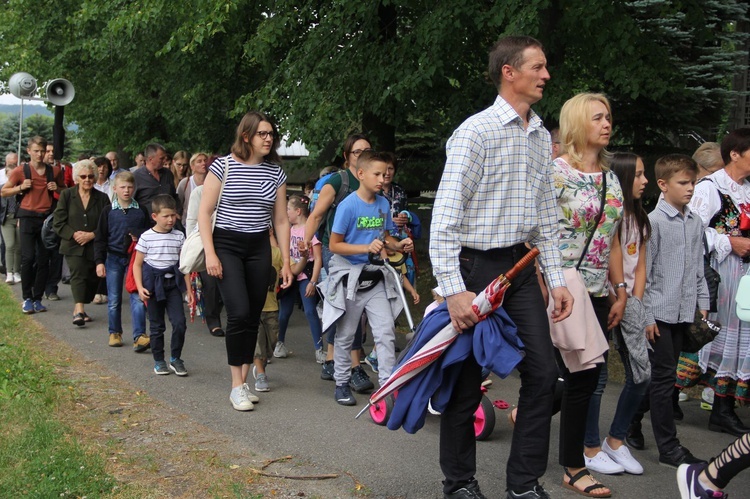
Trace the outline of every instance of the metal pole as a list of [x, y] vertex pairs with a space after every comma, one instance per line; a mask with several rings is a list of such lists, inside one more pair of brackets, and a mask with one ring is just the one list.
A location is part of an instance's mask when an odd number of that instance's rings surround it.
[[21, 151], [22, 143], [22, 134], [23, 112], [23, 105], [25, 99], [21, 98], [21, 103], [19, 121], [19, 127], [18, 150], [18, 164], [20, 165], [22, 161]]

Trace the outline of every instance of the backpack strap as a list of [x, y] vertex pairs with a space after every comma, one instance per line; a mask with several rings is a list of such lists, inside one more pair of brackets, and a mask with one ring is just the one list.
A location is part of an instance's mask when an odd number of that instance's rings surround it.
[[334, 200], [326, 214], [324, 224], [324, 231], [329, 231], [329, 226], [335, 214], [336, 209], [340, 202], [350, 194], [349, 183], [349, 177], [348, 170], [342, 170], [334, 174], [338, 174], [341, 178], [341, 185], [335, 196]]

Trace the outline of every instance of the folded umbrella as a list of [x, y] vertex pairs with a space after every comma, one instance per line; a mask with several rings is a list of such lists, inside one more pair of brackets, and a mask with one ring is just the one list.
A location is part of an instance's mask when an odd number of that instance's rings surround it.
[[[442, 356], [446, 349], [458, 340], [460, 347], [450, 359], [440, 364], [445, 367], [449, 365], [458, 364], [470, 354], [474, 354], [480, 364], [489, 368], [501, 376], [506, 376], [522, 358], [522, 344], [516, 335], [515, 326], [504, 311], [497, 311], [501, 304], [506, 290], [514, 277], [534, 260], [539, 253], [538, 249], [534, 248], [506, 273], [499, 276], [474, 298], [472, 308], [481, 321], [475, 326], [473, 335], [467, 333], [459, 335], [452, 325], [445, 303], [430, 313], [421, 323], [416, 333], [414, 343], [386, 382], [370, 396], [369, 403], [357, 416], [398, 389], [399, 395], [394, 409], [410, 404], [402, 389]], [[432, 387], [438, 377], [433, 369], [429, 378], [432, 380], [422, 387]], [[451, 390], [458, 372], [451, 377], [453, 382], [445, 383]], [[391, 429], [393, 418], [393, 414], [388, 425]], [[493, 319], [486, 324], [484, 320], [489, 317]], [[424, 407], [425, 411], [428, 403], [425, 399]], [[401, 424], [397, 420], [392, 425]]]

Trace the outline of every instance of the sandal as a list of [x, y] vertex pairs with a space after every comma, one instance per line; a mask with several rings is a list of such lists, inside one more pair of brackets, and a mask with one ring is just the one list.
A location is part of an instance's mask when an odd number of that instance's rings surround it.
[[[593, 493], [598, 489], [609, 489], [601, 483], [591, 474], [589, 470], [585, 468], [574, 475], [571, 475], [566, 466], [564, 469], [565, 473], [569, 480], [567, 483], [563, 480], [562, 486], [566, 488], [586, 497], [601, 498], [608, 498], [612, 496], [611, 491], [607, 493]], [[580, 479], [586, 477], [590, 477], [594, 484], [582, 489], [575, 487], [575, 485]]]
[[84, 314], [80, 313], [73, 315], [73, 324], [77, 326], [82, 327], [85, 325], [85, 319]]
[[86, 322], [90, 322], [94, 320], [84, 312], [81, 313], [81, 314], [84, 318], [85, 323]]

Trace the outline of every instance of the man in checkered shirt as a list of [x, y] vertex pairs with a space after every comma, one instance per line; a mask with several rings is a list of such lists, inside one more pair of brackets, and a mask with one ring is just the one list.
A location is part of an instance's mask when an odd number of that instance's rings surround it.
[[[509, 36], [499, 39], [489, 54], [489, 73], [500, 94], [491, 107], [469, 118], [456, 129], [447, 144], [447, 161], [435, 202], [431, 229], [430, 252], [434, 273], [447, 301], [453, 327], [458, 331], [470, 329], [478, 320], [471, 307], [472, 299], [499, 274], [508, 270], [529, 251], [526, 242], [541, 250], [540, 262], [554, 303], [553, 320], [560, 321], [569, 316], [573, 302], [562, 275], [557, 240], [557, 206], [553, 187], [550, 136], [530, 106], [541, 99], [549, 75], [541, 42], [527, 36]], [[532, 499], [549, 497], [537, 480], [546, 472], [554, 389], [558, 375], [542, 291], [533, 266], [521, 272], [506, 293], [503, 307], [518, 327], [518, 333], [525, 346], [525, 357], [518, 367], [522, 383], [519, 396], [517, 419], [507, 469], [507, 497]], [[476, 479], [476, 450], [473, 425], [473, 414], [481, 399], [481, 368], [471, 355], [465, 360], [450, 402], [441, 417], [440, 463], [445, 478], [443, 490], [445, 498], [483, 498]]]

